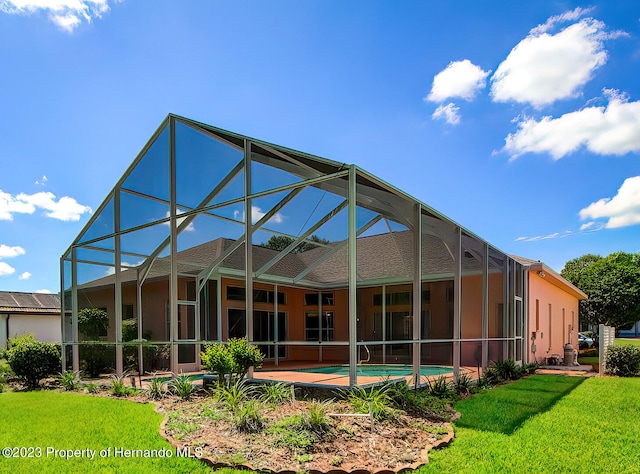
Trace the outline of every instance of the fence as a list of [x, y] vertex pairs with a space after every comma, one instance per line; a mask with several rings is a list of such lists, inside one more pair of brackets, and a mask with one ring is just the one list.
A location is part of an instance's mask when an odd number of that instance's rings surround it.
[[601, 324], [599, 326], [599, 374], [602, 375], [605, 373], [606, 367], [605, 367], [608, 348], [614, 344], [615, 338], [615, 328]]

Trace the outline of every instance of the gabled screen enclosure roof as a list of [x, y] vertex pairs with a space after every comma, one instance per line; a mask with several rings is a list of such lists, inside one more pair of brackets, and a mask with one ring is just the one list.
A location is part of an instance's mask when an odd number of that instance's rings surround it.
[[[356, 182], [357, 273], [358, 283], [408, 281], [412, 278], [416, 216], [420, 211], [422, 275], [425, 279], [451, 278], [453, 274], [457, 233], [460, 226], [423, 203], [356, 166], [315, 156], [234, 133], [171, 114], [162, 123], [65, 254], [63, 260], [72, 261], [71, 252], [79, 266], [75, 284], [79, 287], [112, 285], [118, 258], [122, 283], [166, 276], [171, 272], [170, 256], [177, 258], [177, 273], [205, 279], [215, 272], [239, 275], [245, 270], [245, 210], [250, 201], [251, 221], [252, 268], [256, 279], [308, 286], [328, 287], [346, 284], [348, 270], [347, 223], [350, 169], [355, 170]], [[460, 229], [469, 244], [464, 247], [463, 272], [481, 272], [484, 241], [465, 229]], [[504, 253], [497, 251], [500, 258], [492, 257], [490, 268], [502, 266]], [[177, 238], [172, 242], [172, 224]]]

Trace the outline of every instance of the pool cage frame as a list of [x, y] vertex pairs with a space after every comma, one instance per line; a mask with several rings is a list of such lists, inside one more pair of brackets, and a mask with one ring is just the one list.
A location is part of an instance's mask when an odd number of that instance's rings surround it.
[[[407, 346], [414, 377], [419, 378], [423, 348], [439, 344], [452, 348], [449, 361], [457, 378], [462, 366], [476, 365], [484, 371], [492, 358], [527, 362], [527, 271], [520, 263], [425, 204], [354, 165], [349, 165], [306, 154], [169, 114], [61, 258], [63, 370], [81, 368], [81, 347], [102, 347], [115, 351], [115, 373], [120, 377], [125, 371], [123, 348], [136, 347], [139, 371], [144, 372], [143, 352], [144, 328], [163, 311], [146, 309], [146, 290], [156, 278], [166, 291], [166, 332], [151, 343], [170, 347], [170, 370], [180, 372], [179, 353], [185, 346], [194, 348], [197, 367], [202, 343], [227, 340], [230, 328], [224, 326], [222, 278], [233, 278], [244, 283], [245, 296], [266, 283], [274, 290], [272, 338], [254, 341], [254, 298], [244, 297], [245, 333], [250, 342], [274, 348], [274, 365], [279, 365], [279, 347], [317, 347], [320, 361], [325, 347], [346, 347], [350, 386], [357, 386], [357, 366], [370, 350], [380, 346], [384, 363], [393, 346]], [[279, 340], [279, 288], [295, 288], [318, 292], [318, 341], [311, 341], [302, 337]], [[423, 310], [427, 283], [452, 281], [446, 337], [426, 334]], [[107, 295], [111, 326], [108, 334], [87, 342], [78, 329], [78, 315], [82, 307], [94, 306], [100, 288]], [[326, 340], [323, 328], [322, 292], [337, 289], [348, 293], [342, 317], [347, 323], [340, 339]], [[388, 289], [397, 284], [411, 287], [411, 314], [405, 315], [407, 336], [396, 340], [390, 334]], [[374, 339], [366, 325], [360, 290], [380, 287], [378, 316], [382, 321], [382, 336]], [[123, 341], [123, 325], [127, 320], [125, 300], [132, 301], [137, 334], [134, 342]], [[265, 256], [264, 235], [286, 236], [286, 246]], [[225, 248], [192, 256], [216, 240], [225, 240]], [[191, 247], [187, 240], [207, 225], [209, 230]], [[302, 324], [302, 310], [287, 319], [287, 324]], [[469, 363], [465, 344], [476, 347], [473, 365]], [[187, 295], [181, 284], [186, 278], [196, 290]], [[216, 280], [215, 295], [209, 293], [208, 282]], [[217, 159], [228, 164], [218, 175]], [[386, 242], [376, 255], [375, 240]], [[232, 226], [232, 235], [215, 229]], [[208, 315], [208, 311], [215, 312], [214, 324]], [[184, 331], [185, 317], [192, 325]], [[303, 266], [290, 271], [293, 262]], [[287, 231], [278, 228], [293, 222]], [[312, 252], [300, 251], [306, 245]]]

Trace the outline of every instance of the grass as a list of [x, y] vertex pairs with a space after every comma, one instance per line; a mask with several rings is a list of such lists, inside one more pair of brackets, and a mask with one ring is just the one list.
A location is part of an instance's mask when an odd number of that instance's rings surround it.
[[[40, 447], [42, 457], [25, 459], [13, 458], [2, 458], [1, 465], [2, 472], [23, 473], [59, 473], [114, 472], [123, 473], [156, 472], [197, 473], [211, 472], [204, 464], [197, 460], [179, 457], [169, 443], [159, 435], [159, 426], [163, 416], [155, 412], [152, 405], [78, 394], [47, 391], [9, 392], [0, 395], [0, 412], [3, 418], [0, 433], [0, 447]], [[67, 459], [45, 455], [47, 447], [71, 450], [93, 449], [97, 451], [94, 459], [82, 458]], [[131, 450], [168, 450], [172, 452], [172, 458], [154, 457], [115, 457], [115, 447]], [[111, 456], [100, 457], [99, 451], [111, 448]]]
[[463, 415], [456, 424], [456, 439], [449, 448], [431, 452], [429, 464], [418, 471], [422, 473], [438, 472], [457, 473], [499, 473], [504, 472], [571, 473], [575, 472], [628, 473], [636, 472], [640, 461], [640, 426], [637, 422], [637, 414], [640, 410], [640, 378], [594, 378], [584, 379], [551, 375], [537, 375], [483, 393], [458, 403], [456, 407]]
[[640, 347], [640, 339], [617, 338], [616, 338], [614, 341], [614, 346], [632, 345], [633, 346]]

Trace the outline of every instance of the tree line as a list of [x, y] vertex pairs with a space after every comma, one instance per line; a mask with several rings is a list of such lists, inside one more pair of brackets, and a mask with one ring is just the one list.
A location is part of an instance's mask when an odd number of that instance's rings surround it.
[[640, 253], [615, 252], [605, 257], [599, 255], [587, 254], [567, 262], [560, 273], [565, 278], [588, 295], [588, 299], [580, 301], [579, 312], [580, 320], [592, 324], [605, 324], [614, 327], [618, 330], [631, 328], [636, 321], [640, 320]]

